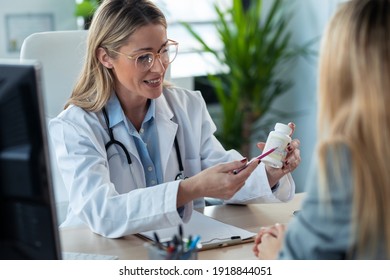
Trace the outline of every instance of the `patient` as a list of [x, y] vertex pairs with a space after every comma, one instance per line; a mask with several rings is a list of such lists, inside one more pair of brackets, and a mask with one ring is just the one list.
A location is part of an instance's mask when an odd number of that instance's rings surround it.
[[315, 167], [309, 177], [306, 198], [298, 215], [288, 226], [277, 224], [268, 228], [262, 228], [257, 235], [253, 251], [259, 259], [388, 259], [390, 255], [390, 174], [387, 161], [390, 157], [390, 111], [388, 107], [390, 101], [390, 0], [354, 0], [342, 4], [327, 28], [321, 50], [319, 76], [318, 144], [316, 152]]

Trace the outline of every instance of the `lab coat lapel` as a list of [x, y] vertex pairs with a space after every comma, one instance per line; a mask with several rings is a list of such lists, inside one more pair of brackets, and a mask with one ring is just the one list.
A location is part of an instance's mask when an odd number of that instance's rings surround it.
[[163, 93], [156, 101], [156, 121], [159, 140], [160, 151], [161, 155], [161, 160], [162, 170], [165, 177], [168, 160], [173, 148], [174, 142], [176, 135], [178, 126], [172, 119], [174, 115], [165, 98]]

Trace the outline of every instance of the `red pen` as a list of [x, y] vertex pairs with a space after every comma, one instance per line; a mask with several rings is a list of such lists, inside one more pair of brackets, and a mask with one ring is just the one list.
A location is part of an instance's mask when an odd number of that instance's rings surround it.
[[233, 173], [236, 174], [237, 174], [244, 169], [252, 162], [255, 160], [260, 160], [265, 157], [274, 152], [278, 147], [275, 147], [260, 155], [250, 161], [244, 166], [238, 169], [233, 170]]

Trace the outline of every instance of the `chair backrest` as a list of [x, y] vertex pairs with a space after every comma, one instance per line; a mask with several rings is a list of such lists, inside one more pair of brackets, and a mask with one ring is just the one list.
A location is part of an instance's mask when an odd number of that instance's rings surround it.
[[58, 115], [63, 109], [65, 102], [69, 97], [80, 71], [85, 58], [87, 30], [72, 30], [70, 31], [55, 31], [35, 33], [26, 38], [23, 43], [21, 49], [20, 59], [36, 60], [41, 63], [43, 72], [42, 73], [44, 98], [46, 114], [46, 117], [52, 118]]
[[[22, 44], [20, 58], [22, 60], [34, 60], [39, 62], [42, 68], [41, 77], [43, 84], [42, 90], [44, 95], [45, 115], [47, 121], [56, 116], [62, 111], [65, 104], [70, 95], [74, 85], [80, 72], [85, 58], [87, 30], [75, 30], [73, 31], [58, 31], [35, 33], [26, 38]], [[68, 204], [68, 195], [56, 163], [55, 153], [51, 141], [49, 141], [49, 147], [53, 182], [58, 222], [61, 223], [65, 220]]]

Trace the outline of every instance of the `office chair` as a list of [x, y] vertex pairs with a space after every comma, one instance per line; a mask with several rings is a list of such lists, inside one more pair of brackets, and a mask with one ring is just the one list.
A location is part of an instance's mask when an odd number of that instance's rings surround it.
[[[36, 60], [41, 64], [42, 68], [41, 74], [42, 88], [44, 97], [45, 115], [47, 121], [55, 117], [62, 111], [65, 104], [71, 93], [72, 89], [81, 70], [85, 57], [87, 30], [73, 30], [71, 31], [55, 31], [35, 33], [27, 37], [22, 44], [20, 58], [22, 60]], [[60, 224], [65, 219], [68, 205], [68, 195], [57, 166], [55, 157], [55, 153], [49, 140], [50, 157], [52, 168], [52, 176], [57, 209], [57, 219]]]
[[56, 31], [35, 33], [26, 38], [22, 44], [20, 57], [22, 60], [27, 59], [37, 60], [41, 63], [43, 72], [42, 74], [43, 82], [44, 99], [46, 111], [46, 117], [52, 118], [58, 115], [62, 110], [67, 99], [70, 95], [76, 80], [81, 70], [85, 55], [87, 30], [74, 30], [72, 31]]

